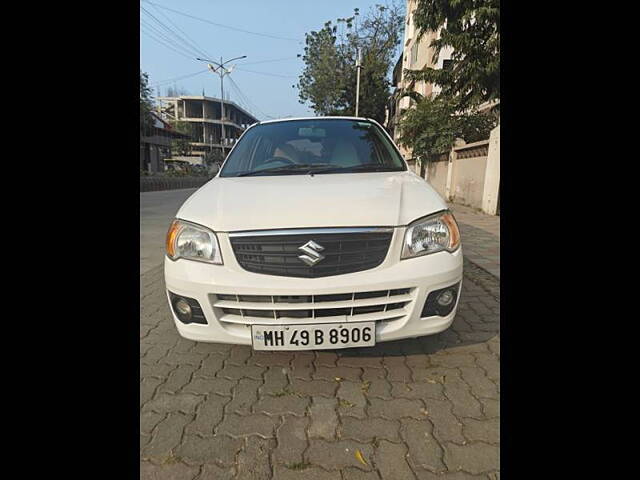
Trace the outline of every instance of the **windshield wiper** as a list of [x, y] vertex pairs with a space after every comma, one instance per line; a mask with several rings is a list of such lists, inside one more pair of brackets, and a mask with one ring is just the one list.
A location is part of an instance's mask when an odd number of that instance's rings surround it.
[[338, 167], [327, 164], [300, 164], [296, 165], [287, 165], [252, 171], [242, 172], [236, 175], [237, 177], [248, 176], [255, 176], [263, 174], [276, 173], [282, 173], [284, 174], [305, 172], [309, 174], [334, 173], [367, 172], [400, 171], [402, 167], [383, 165], [378, 165], [364, 164], [348, 167]]
[[297, 173], [301, 170], [308, 170], [310, 166], [308, 165], [283, 165], [285, 166], [273, 167], [271, 168], [252, 171], [243, 172], [235, 175], [239, 177], [244, 176], [260, 175], [260, 174], [276, 172], [279, 173]]
[[372, 172], [395, 171], [401, 171], [402, 167], [393, 166], [385, 165], [378, 165], [362, 164], [357, 166], [347, 167], [329, 167], [321, 169], [314, 170], [310, 173], [316, 174], [325, 173], [337, 173], [344, 172], [342, 173], [359, 172]]
[[259, 175], [265, 173], [272, 173], [272, 172], [285, 174], [290, 173], [299, 173], [302, 171], [310, 173], [315, 173], [317, 167], [324, 168], [329, 164], [298, 164], [296, 165], [287, 165], [258, 170], [252, 171], [243, 172], [235, 175], [239, 177], [242, 176], [246, 176]]

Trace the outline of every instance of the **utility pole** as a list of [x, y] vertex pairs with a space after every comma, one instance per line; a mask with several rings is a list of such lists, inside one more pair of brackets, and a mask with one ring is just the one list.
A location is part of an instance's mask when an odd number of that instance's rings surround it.
[[208, 59], [196, 58], [200, 61], [208, 62], [208, 67], [212, 72], [217, 74], [220, 76], [221, 94], [220, 102], [221, 110], [221, 135], [222, 155], [224, 160], [225, 154], [225, 144], [224, 117], [224, 91], [223, 82], [224, 76], [230, 74], [234, 67], [226, 68], [225, 65], [235, 60], [246, 58], [246, 55], [243, 56], [237, 57], [225, 61], [224, 62], [222, 56], [219, 63]]
[[[223, 85], [224, 75], [231, 72], [223, 68], [223, 60], [220, 56], [220, 72], [221, 100], [220, 104], [221, 108], [221, 134], [222, 154], [222, 158], [225, 159], [225, 146], [226, 140], [224, 128], [224, 122], [225, 118], [224, 109], [224, 90]], [[215, 72], [210, 64], [209, 66], [210, 69]]]
[[356, 64], [357, 76], [356, 93], [356, 97], [355, 116], [357, 117], [359, 113], [359, 98], [360, 80], [361, 60], [361, 52], [360, 48], [357, 43], [359, 43], [358, 28], [358, 23], [359, 9], [355, 7], [354, 12], [355, 28], [356, 42], [357, 40], [356, 46], [357, 51]]
[[358, 116], [359, 110], [359, 101], [360, 79], [360, 75], [361, 63], [360, 48], [358, 48], [357, 51], [356, 65], [357, 73], [356, 97], [355, 114], [356, 118]]

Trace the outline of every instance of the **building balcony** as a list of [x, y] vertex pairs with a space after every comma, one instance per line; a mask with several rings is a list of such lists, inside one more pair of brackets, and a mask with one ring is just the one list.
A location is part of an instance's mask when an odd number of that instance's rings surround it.
[[220, 119], [205, 118], [199, 117], [181, 117], [178, 121], [183, 121], [197, 123], [205, 123], [219, 125], [224, 124], [225, 127], [230, 126], [228, 127], [233, 127], [239, 130], [245, 130], [245, 127], [234, 122], [226, 118], [223, 123]]

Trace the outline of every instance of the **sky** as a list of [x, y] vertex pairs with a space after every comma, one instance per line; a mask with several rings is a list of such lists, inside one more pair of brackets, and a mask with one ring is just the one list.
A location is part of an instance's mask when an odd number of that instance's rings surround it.
[[[246, 55], [247, 58], [230, 63], [236, 66], [232, 73], [224, 78], [225, 95], [261, 120], [284, 117], [313, 115], [313, 110], [298, 102], [298, 89], [293, 88], [303, 67], [302, 59], [296, 56], [304, 53], [305, 32], [321, 29], [325, 21], [351, 16], [354, 8], [359, 8], [362, 15], [377, 3], [386, 3], [379, 0], [141, 0], [140, 5], [140, 69], [149, 74], [149, 81], [154, 97], [160, 87], [160, 95], [166, 95], [168, 86], [177, 86], [192, 95], [202, 95], [203, 88], [207, 96], [220, 98], [220, 77], [207, 70], [207, 64], [194, 59], [206, 55], [216, 61]], [[177, 39], [170, 30], [182, 39]]]

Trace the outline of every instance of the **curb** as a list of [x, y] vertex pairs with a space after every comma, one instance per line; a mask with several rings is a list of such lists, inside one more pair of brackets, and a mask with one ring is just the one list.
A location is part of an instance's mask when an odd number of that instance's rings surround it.
[[198, 188], [202, 186], [211, 179], [207, 177], [140, 177], [140, 192], [156, 191], [180, 189], [193, 188]]

